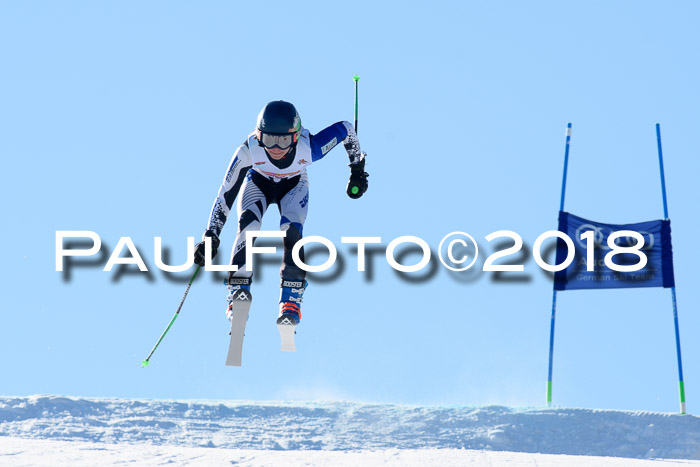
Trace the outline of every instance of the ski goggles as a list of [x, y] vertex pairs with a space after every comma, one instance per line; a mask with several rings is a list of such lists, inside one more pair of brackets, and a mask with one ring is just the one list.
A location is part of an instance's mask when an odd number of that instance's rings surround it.
[[282, 149], [286, 149], [293, 145], [293, 144], [297, 142], [299, 132], [290, 133], [286, 134], [275, 134], [260, 132], [259, 140], [263, 147], [270, 149], [272, 149], [276, 147]]

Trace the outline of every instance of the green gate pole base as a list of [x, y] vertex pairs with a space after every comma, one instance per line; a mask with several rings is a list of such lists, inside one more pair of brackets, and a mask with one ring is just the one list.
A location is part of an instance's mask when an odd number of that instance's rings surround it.
[[685, 398], [684, 381], [679, 381], [680, 401], [680, 413], [682, 414], [686, 414], [686, 403]]

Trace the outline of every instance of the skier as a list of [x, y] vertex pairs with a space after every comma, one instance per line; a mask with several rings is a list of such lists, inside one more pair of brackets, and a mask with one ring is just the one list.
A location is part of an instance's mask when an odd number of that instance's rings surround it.
[[[238, 229], [230, 263], [238, 267], [237, 271], [230, 273], [225, 281], [228, 291], [227, 317], [232, 320], [234, 297], [243, 290], [249, 301], [252, 275], [246, 264], [246, 232], [260, 229], [263, 215], [270, 204], [276, 203], [281, 215], [280, 230], [285, 231], [283, 260], [281, 268], [281, 290], [277, 325], [297, 325], [301, 318], [300, 306], [306, 286], [305, 271], [295, 265], [292, 256], [292, 248], [301, 239], [308, 208], [309, 186], [306, 169], [310, 164], [323, 158], [334, 147], [342, 141], [349, 157], [351, 173], [346, 193], [353, 199], [361, 197], [368, 188], [367, 175], [364, 168], [366, 154], [361, 151], [355, 130], [348, 121], [338, 122], [313, 135], [301, 125], [301, 119], [293, 104], [281, 100], [268, 103], [258, 115], [256, 128], [236, 151], [229, 165], [210, 214], [208, 225], [200, 243], [195, 246], [194, 262], [202, 268], [205, 264], [204, 238], [211, 237], [212, 257], [216, 254], [220, 241], [219, 237], [237, 196]], [[303, 247], [299, 258], [304, 260]]]

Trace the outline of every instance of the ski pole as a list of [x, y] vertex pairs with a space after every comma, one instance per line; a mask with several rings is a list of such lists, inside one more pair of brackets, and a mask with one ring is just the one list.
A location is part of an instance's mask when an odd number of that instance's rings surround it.
[[200, 266], [197, 266], [188, 284], [181, 301], [175, 314], [171, 320], [153, 348], [146, 359], [142, 361], [142, 368], [148, 366], [150, 362], [150, 359], [169, 330], [177, 318], [181, 310], [191, 286], [196, 277], [197, 274], [200, 269]]
[[[355, 83], [355, 118], [354, 125], [356, 134], [358, 130], [358, 84], [360, 79], [359, 75], [353, 75], [353, 79]], [[352, 193], [352, 195], [357, 195], [360, 191], [360, 187], [356, 185], [351, 185], [353, 186], [348, 186], [348, 194]]]
[[355, 83], [355, 106], [354, 113], [355, 119], [354, 124], [356, 134], [358, 130], [358, 86], [360, 78], [359, 75], [355, 75], [354, 74], [353, 79]]

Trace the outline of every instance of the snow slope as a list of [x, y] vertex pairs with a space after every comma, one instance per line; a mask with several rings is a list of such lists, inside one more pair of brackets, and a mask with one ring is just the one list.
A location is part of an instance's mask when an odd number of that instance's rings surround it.
[[[518, 458], [531, 465], [533, 457], [514, 453], [531, 453], [649, 459], [654, 458], [700, 460], [700, 418], [690, 415], [575, 409], [517, 409], [498, 406], [478, 407], [421, 407], [338, 402], [302, 403], [128, 400], [33, 396], [29, 397], [0, 397], [0, 464], [13, 460], [31, 464], [31, 456], [40, 456], [42, 452], [65, 452], [67, 462], [76, 462], [80, 452], [113, 453], [115, 462], [132, 455], [141, 461], [157, 459], [176, 448], [183, 451], [181, 463], [190, 463], [206, 453], [223, 452], [221, 462], [257, 458], [257, 464], [318, 458], [318, 463], [351, 464], [352, 455], [364, 456], [363, 463], [412, 463], [413, 456], [439, 456], [441, 464], [468, 464], [473, 456], [480, 456], [484, 464], [499, 456], [509, 459], [510, 465], [518, 465]], [[316, 453], [274, 453], [268, 451], [324, 451]], [[546, 466], [546, 455], [536, 462]], [[493, 454], [485, 451], [511, 451]]]
[[561, 467], [655, 467], [700, 465], [700, 461], [684, 460], [647, 460], [607, 457], [596, 457], [519, 453], [515, 452], [442, 449], [403, 450], [398, 449], [353, 451], [286, 451], [240, 450], [219, 448], [184, 447], [168, 445], [154, 446], [150, 445], [110, 444], [70, 441], [32, 440], [0, 437], [0, 465], [21, 466], [25, 465], [78, 466], [131, 465], [146, 466], [156, 465], [225, 466], [237, 465], [244, 466], [324, 466], [345, 467], [400, 466], [405, 467], [456, 466]]

